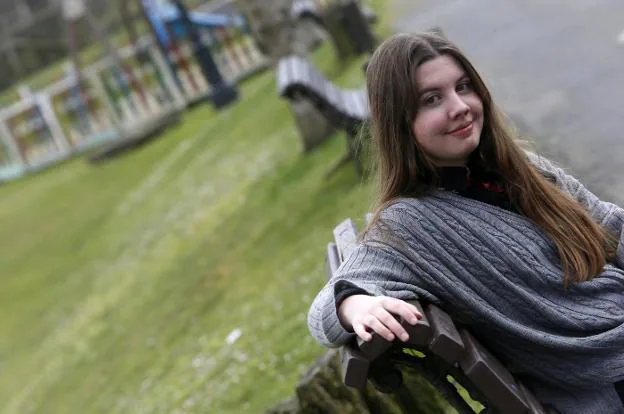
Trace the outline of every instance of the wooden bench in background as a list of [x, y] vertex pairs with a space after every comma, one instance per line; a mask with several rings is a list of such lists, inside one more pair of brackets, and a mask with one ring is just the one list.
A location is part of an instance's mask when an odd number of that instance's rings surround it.
[[352, 0], [332, 0], [321, 6], [317, 0], [294, 0], [291, 7], [290, 18], [296, 22], [309, 21], [321, 28], [328, 34], [339, 58], [346, 59], [350, 56], [365, 53], [371, 53], [375, 47], [376, 39], [370, 26], [377, 21], [377, 17], [373, 10], [363, 5], [360, 1]]
[[347, 134], [348, 152], [333, 170], [348, 161], [353, 160], [358, 175], [362, 175], [362, 166], [357, 138], [360, 129], [369, 117], [368, 102], [365, 89], [353, 90], [342, 89], [324, 77], [307, 59], [294, 55], [280, 59], [277, 66], [277, 86], [279, 95], [289, 100], [306, 100], [310, 102], [336, 127], [344, 130]]
[[[550, 414], [523, 384], [515, 379], [508, 369], [500, 362], [464, 328], [456, 326], [452, 318], [436, 305], [414, 302], [424, 316], [416, 327], [400, 321], [409, 334], [408, 342], [389, 342], [376, 334], [370, 342], [358, 340], [341, 348], [340, 352], [344, 383], [348, 386], [363, 390], [368, 380], [381, 392], [393, 392], [402, 387], [402, 377], [399, 367], [409, 367], [428, 380], [460, 414], [475, 412], [461, 396], [454, 383], [458, 383], [470, 394], [471, 398], [487, 408], [483, 413], [520, 414]], [[343, 260], [350, 254], [357, 242], [357, 231], [351, 219], [346, 219], [333, 230], [334, 242], [328, 243], [326, 261], [328, 278], [331, 279]]]

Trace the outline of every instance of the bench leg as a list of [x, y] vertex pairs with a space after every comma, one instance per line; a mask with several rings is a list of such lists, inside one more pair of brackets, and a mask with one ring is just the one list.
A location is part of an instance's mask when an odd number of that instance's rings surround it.
[[328, 171], [325, 175], [326, 179], [330, 177], [338, 170], [345, 165], [352, 161], [353, 161], [355, 170], [358, 177], [362, 178], [363, 174], [363, 169], [362, 165], [357, 148], [356, 139], [350, 136], [347, 139], [348, 146], [348, 150]]
[[327, 179], [343, 166], [353, 160], [355, 170], [358, 177], [363, 177], [363, 168], [360, 156], [360, 146], [358, 140], [358, 129], [355, 128], [347, 132], [347, 151], [330, 169], [325, 175]]

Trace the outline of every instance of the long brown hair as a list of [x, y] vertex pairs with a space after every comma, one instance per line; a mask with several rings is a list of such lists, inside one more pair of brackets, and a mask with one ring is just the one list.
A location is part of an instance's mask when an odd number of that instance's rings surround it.
[[459, 49], [439, 32], [417, 34], [399, 34], [391, 37], [378, 47], [369, 61], [366, 71], [366, 82], [370, 106], [373, 143], [373, 154], [378, 186], [374, 217], [367, 229], [378, 223], [380, 212], [399, 197], [420, 197], [436, 186], [436, 165], [417, 144], [411, 126], [418, 110], [416, 71], [421, 64], [442, 55], [452, 56], [468, 74], [475, 90], [483, 102], [484, 122], [479, 146], [471, 156], [498, 175], [512, 203], [518, 210], [548, 233], [556, 245], [560, 255], [565, 283], [587, 281], [599, 274], [614, 252], [611, 235], [595, 222], [578, 202], [565, 194], [535, 169], [528, 160], [527, 155], [507, 128], [500, 113], [493, 103], [490, 92], [474, 67]]

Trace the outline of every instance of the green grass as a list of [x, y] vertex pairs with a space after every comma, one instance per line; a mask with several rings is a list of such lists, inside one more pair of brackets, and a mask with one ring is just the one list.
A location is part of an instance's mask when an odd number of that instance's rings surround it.
[[[266, 72], [242, 84], [240, 103], [217, 113], [206, 104], [185, 113], [184, 120], [152, 144], [97, 167], [78, 158], [31, 177], [0, 187], [0, 280], [0, 413], [257, 413], [290, 396], [299, 377], [324, 350], [308, 335], [305, 318], [311, 301], [324, 282], [324, 252], [333, 227], [345, 217], [361, 217], [370, 207], [371, 186], [357, 178], [350, 164], [326, 180], [324, 175], [346, 150], [345, 136], [339, 133], [315, 151], [305, 156], [287, 104], [276, 97], [273, 73]], [[314, 57], [321, 70], [343, 86], [358, 87], [363, 84], [362, 59], [340, 65], [327, 44]], [[229, 345], [226, 340], [232, 332], [241, 332], [237, 341]], [[372, 2], [381, 11], [384, 0]], [[386, 17], [382, 12], [382, 35]]]
[[[0, 302], [0, 412], [9, 414], [38, 413], [257, 413], [291, 394], [298, 378], [323, 350], [308, 335], [305, 318], [308, 307], [324, 280], [324, 251], [333, 227], [346, 216], [360, 217], [369, 207], [370, 186], [361, 183], [349, 164], [327, 180], [323, 175], [345, 150], [345, 139], [340, 133], [313, 153], [304, 155], [287, 105], [276, 97], [272, 72], [266, 72], [242, 85], [240, 103], [216, 114], [207, 104], [186, 113], [183, 122], [150, 145], [95, 168], [80, 158], [0, 188], [0, 272], [2, 284]], [[362, 85], [361, 60], [339, 67], [327, 45], [316, 56], [324, 71], [346, 86]], [[237, 328], [242, 336], [231, 346], [225, 340]]]

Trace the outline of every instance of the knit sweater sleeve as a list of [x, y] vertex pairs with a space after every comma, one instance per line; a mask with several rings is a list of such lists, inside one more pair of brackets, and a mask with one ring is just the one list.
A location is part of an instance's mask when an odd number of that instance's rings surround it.
[[606, 229], [616, 236], [618, 242], [615, 263], [618, 267], [624, 269], [624, 209], [610, 202], [602, 201], [595, 195], [587, 189], [574, 177], [566, 173], [563, 169], [556, 166], [549, 160], [543, 157], [529, 153], [529, 159], [538, 171], [551, 180], [560, 188], [571, 196], [584, 206], [595, 221], [599, 223]]
[[338, 318], [335, 299], [342, 289], [353, 288], [362, 289], [365, 293], [376, 296], [389, 296], [405, 300], [415, 299], [420, 295], [419, 289], [414, 284], [416, 277], [415, 271], [409, 260], [401, 251], [386, 243], [378, 243], [368, 239], [359, 244], [345, 260], [339, 268], [334, 276], [318, 294], [312, 304], [308, 314], [308, 327], [313, 337], [324, 346], [333, 347], [341, 346], [356, 335], [343, 327]]

